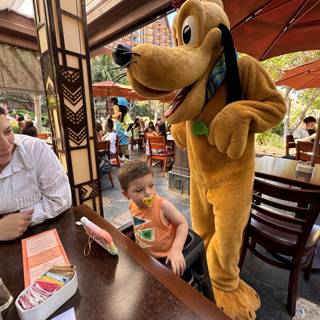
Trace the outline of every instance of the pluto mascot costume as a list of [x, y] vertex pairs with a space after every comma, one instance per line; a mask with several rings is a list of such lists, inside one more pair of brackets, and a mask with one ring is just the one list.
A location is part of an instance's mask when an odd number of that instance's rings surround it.
[[249, 56], [237, 57], [229, 30], [230, 26], [221, 0], [187, 0], [182, 4], [175, 18], [174, 25], [175, 49], [145, 44], [136, 47], [132, 50], [119, 44], [114, 54], [114, 59], [118, 64], [127, 68], [128, 80], [135, 91], [146, 97], [159, 97], [167, 95], [174, 90], [180, 90], [165, 115], [167, 119], [172, 125], [171, 129], [176, 143], [180, 149], [187, 149], [191, 174], [191, 204], [192, 228], [204, 239], [210, 276], [217, 306], [233, 319], [256, 319], [255, 311], [260, 307], [259, 297], [253, 289], [240, 279], [238, 265], [244, 229], [248, 222], [252, 193], [255, 163], [254, 134], [263, 132], [275, 126], [283, 119], [286, 109], [283, 99], [277, 91], [268, 75], [256, 60]]

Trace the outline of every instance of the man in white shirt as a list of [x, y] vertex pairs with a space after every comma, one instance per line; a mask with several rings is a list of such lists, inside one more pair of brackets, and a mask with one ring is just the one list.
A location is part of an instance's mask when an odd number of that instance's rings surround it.
[[293, 133], [293, 137], [296, 142], [299, 141], [310, 141], [315, 138], [315, 133], [316, 119], [312, 116], [307, 116], [303, 121], [303, 126], [296, 129]]
[[36, 138], [23, 135], [14, 135], [12, 129], [3, 109], [0, 106], [0, 241], [16, 239], [24, 233], [30, 225], [38, 224], [42, 222], [46, 219], [53, 218], [71, 207], [71, 192], [68, 178], [56, 156], [46, 143]]

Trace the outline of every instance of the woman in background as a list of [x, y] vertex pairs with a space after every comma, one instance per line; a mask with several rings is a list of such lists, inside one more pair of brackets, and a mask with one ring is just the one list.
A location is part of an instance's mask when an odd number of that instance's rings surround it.
[[33, 123], [34, 122], [30, 120], [25, 122], [25, 126], [22, 128], [21, 133], [21, 134], [28, 135], [33, 137], [37, 137], [37, 130]]
[[146, 128], [145, 132], [148, 138], [149, 135], [150, 136], [158, 136], [154, 123], [151, 121], [150, 121], [147, 128]]
[[133, 123], [130, 116], [128, 112], [128, 100], [122, 97], [117, 97], [117, 105], [113, 105], [113, 119], [115, 119], [115, 130], [119, 140], [119, 144], [121, 152], [119, 155], [122, 161], [124, 158], [129, 159], [129, 153], [128, 142], [129, 144], [128, 136], [131, 135], [131, 130]]
[[96, 121], [95, 123], [95, 127], [97, 139], [97, 141], [101, 141], [103, 134], [104, 134], [102, 126], [100, 122]]

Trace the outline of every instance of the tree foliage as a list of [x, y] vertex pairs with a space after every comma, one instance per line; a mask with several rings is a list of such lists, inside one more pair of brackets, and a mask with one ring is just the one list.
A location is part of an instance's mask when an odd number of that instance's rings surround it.
[[298, 66], [315, 60], [320, 58], [320, 50], [315, 50], [311, 51], [296, 52], [283, 55], [276, 57], [271, 58], [267, 60], [261, 62], [262, 64], [268, 72], [274, 82], [278, 81], [285, 70], [291, 69]]
[[147, 117], [153, 120], [155, 118], [159, 116], [162, 116], [167, 108], [168, 108], [168, 104], [160, 102], [157, 100], [147, 100], [145, 101], [136, 101], [132, 107], [131, 110], [131, 115], [134, 117], [138, 117], [136, 116], [143, 117]]
[[99, 82], [108, 80], [121, 83], [122, 84], [128, 84], [126, 77], [121, 78], [119, 81], [116, 80], [123, 75], [125, 75], [126, 71], [124, 68], [124, 70], [120, 68], [114, 62], [111, 56], [109, 56], [104, 54], [102, 55], [96, 56], [92, 58], [91, 59], [91, 72], [92, 82]]
[[[300, 126], [304, 118], [309, 115], [318, 115], [320, 108], [320, 89], [315, 88], [296, 91], [288, 87], [280, 87], [279, 90], [283, 95], [287, 106], [287, 113], [285, 117], [284, 124], [280, 125], [276, 128], [277, 134], [281, 133], [281, 125], [283, 129], [282, 131], [284, 136], [294, 131], [299, 126]], [[297, 52], [276, 57], [263, 61], [262, 63], [274, 82], [278, 81], [280, 79], [283, 72], [303, 64], [320, 59], [320, 50]]]

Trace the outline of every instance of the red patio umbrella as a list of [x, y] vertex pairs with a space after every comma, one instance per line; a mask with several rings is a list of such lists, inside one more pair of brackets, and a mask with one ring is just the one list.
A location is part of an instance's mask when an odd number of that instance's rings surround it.
[[[134, 100], [141, 100], [139, 101], [147, 100], [151, 100], [153, 99], [143, 97], [134, 91], [131, 86], [116, 83], [115, 85], [113, 81], [101, 81], [103, 82], [94, 83], [92, 86], [93, 92], [93, 96], [121, 96], [127, 98], [125, 99]], [[158, 100], [162, 102], [170, 102], [174, 99], [175, 93], [172, 93], [167, 96], [160, 98], [155, 99]]]
[[241, 0], [223, 0], [225, 10], [229, 18], [233, 37], [237, 50], [251, 55], [260, 60], [292, 52], [316, 49], [320, 49], [320, 0], [249, 0], [245, 1]]
[[132, 88], [127, 86], [116, 83], [116, 84], [112, 81], [103, 81], [101, 82], [95, 83], [92, 85], [93, 93], [94, 96], [123, 96], [129, 92], [132, 91]]
[[292, 69], [285, 71], [280, 80], [276, 82], [276, 85], [286, 85], [291, 87], [297, 90], [311, 88], [320, 88], [320, 59], [312, 62], [302, 65]]
[[[320, 88], [320, 60], [316, 60], [316, 61], [305, 64], [285, 71], [280, 80], [276, 82], [276, 85], [286, 85], [291, 87], [297, 90], [311, 88]], [[314, 165], [315, 163], [315, 156], [317, 151], [319, 147], [320, 131], [320, 116], [318, 122], [315, 140], [314, 142], [312, 159], [311, 160], [311, 164]]]

